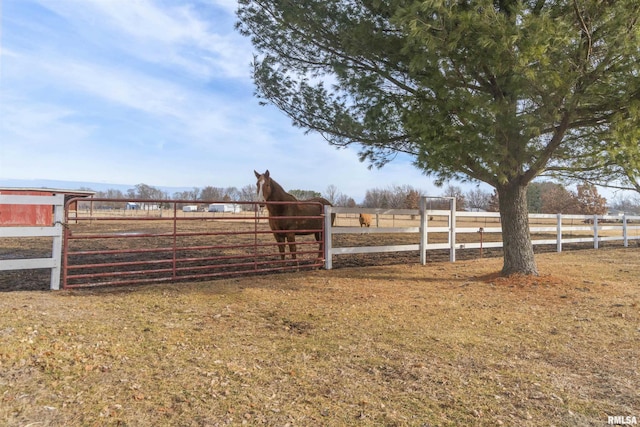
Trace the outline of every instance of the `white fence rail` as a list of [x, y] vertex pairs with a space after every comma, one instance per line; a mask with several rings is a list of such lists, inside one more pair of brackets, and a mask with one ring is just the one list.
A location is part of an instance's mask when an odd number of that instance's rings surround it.
[[16, 226], [0, 227], [0, 238], [19, 238], [52, 237], [52, 250], [50, 258], [38, 258], [6, 259], [0, 260], [0, 271], [31, 269], [51, 269], [50, 289], [58, 290], [60, 286], [60, 279], [62, 252], [64, 209], [64, 193], [51, 196], [7, 195], [0, 195], [0, 209], [5, 205], [53, 205], [53, 221], [52, 226]]
[[[426, 251], [449, 249], [450, 261], [455, 262], [457, 250], [492, 248], [502, 247], [500, 219], [499, 213], [475, 212], [457, 212], [452, 201], [450, 210], [428, 210], [426, 199], [422, 199], [421, 209], [368, 209], [325, 206], [325, 267], [331, 270], [333, 257], [339, 255], [410, 251], [419, 251], [421, 264], [426, 264]], [[631, 240], [640, 240], [640, 216], [603, 216], [530, 214], [532, 241], [533, 245], [555, 245], [558, 252], [562, 251], [563, 244], [593, 242], [593, 247], [597, 249], [601, 241], [622, 241], [626, 248]], [[0, 205], [49, 205], [53, 206], [53, 220], [51, 226], [18, 226], [0, 227], [0, 238], [21, 238], [52, 237], [52, 249], [50, 258], [0, 259], [0, 271], [30, 269], [51, 269], [51, 290], [57, 290], [60, 286], [64, 213], [64, 194], [50, 196], [0, 195]], [[333, 247], [332, 236], [338, 234], [384, 234], [415, 234], [415, 243], [373, 246]], [[388, 217], [407, 217], [411, 220], [398, 221], [399, 227], [391, 220], [392, 226], [386, 226], [383, 221], [378, 221], [369, 228], [342, 225], [332, 226], [330, 217], [334, 214], [350, 214], [369, 213], [377, 218]], [[437, 234], [447, 236], [446, 241], [434, 242], [429, 240], [430, 235]], [[475, 241], [467, 235], [476, 236]], [[485, 240], [485, 236], [493, 237]]]
[[[500, 214], [496, 212], [457, 212], [453, 203], [450, 210], [426, 210], [427, 200], [423, 199], [420, 209], [384, 209], [325, 207], [325, 269], [332, 269], [333, 255], [412, 251], [420, 251], [420, 263], [426, 264], [426, 251], [448, 249], [451, 263], [456, 261], [456, 250], [495, 248], [502, 248]], [[555, 245], [558, 252], [562, 252], [563, 244], [592, 242], [596, 250], [603, 241], [622, 241], [627, 248], [630, 240], [640, 240], [640, 216], [565, 215], [559, 214], [529, 214], [532, 245]], [[337, 234], [382, 234], [406, 233], [414, 234], [416, 243], [398, 245], [333, 247], [333, 236]], [[383, 216], [392, 217], [402, 216], [413, 218], [414, 225], [406, 227], [381, 226], [381, 221], [374, 221], [373, 227], [339, 226], [331, 226], [331, 213], [340, 214], [370, 214], [377, 219]], [[430, 242], [429, 237], [433, 233], [447, 234], [447, 242]]]

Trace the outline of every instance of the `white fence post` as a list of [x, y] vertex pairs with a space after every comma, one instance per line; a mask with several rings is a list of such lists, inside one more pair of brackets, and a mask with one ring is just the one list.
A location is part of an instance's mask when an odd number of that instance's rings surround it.
[[598, 249], [599, 247], [598, 234], [598, 219], [597, 215], [594, 215], [593, 218], [593, 224], [594, 244], [594, 249]]
[[626, 214], [623, 214], [623, 220], [622, 218], [623, 228], [623, 244], [625, 248], [628, 247], [628, 237], [627, 222], [627, 218]]
[[456, 242], [456, 199], [451, 197], [450, 204], [450, 242], [451, 246], [450, 253], [450, 262], [456, 262], [456, 250], [455, 246]]
[[59, 290], [60, 288], [61, 267], [62, 255], [63, 235], [64, 213], [64, 195], [60, 195], [60, 204], [54, 205], [54, 221], [53, 226], [56, 230], [56, 234], [53, 238], [52, 247], [52, 257], [54, 260], [54, 265], [51, 270], [50, 290]]
[[329, 270], [332, 269], [332, 254], [331, 250], [332, 238], [332, 225], [331, 220], [332, 210], [332, 206], [328, 205], [324, 205], [324, 249], [325, 265], [325, 269]]
[[426, 265], [426, 261], [427, 259], [426, 254], [428, 238], [428, 221], [427, 208], [426, 197], [422, 197], [420, 200], [420, 259], [421, 265]]
[[562, 214], [558, 212], [557, 217], [557, 252], [562, 252]]

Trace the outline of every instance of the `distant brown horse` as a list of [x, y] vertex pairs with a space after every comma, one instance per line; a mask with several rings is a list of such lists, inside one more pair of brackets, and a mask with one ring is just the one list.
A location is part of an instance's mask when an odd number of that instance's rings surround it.
[[361, 227], [366, 226], [366, 227], [370, 227], [371, 225], [372, 218], [370, 214], [368, 214], [360, 213], [359, 218], [359, 222]]
[[[280, 219], [277, 217], [320, 216], [323, 212], [323, 205], [331, 205], [330, 201], [319, 197], [301, 201], [284, 190], [282, 186], [272, 179], [268, 170], [263, 175], [254, 170], [257, 181], [257, 191], [258, 199], [269, 202], [318, 202], [318, 204], [313, 203], [267, 204], [269, 215], [269, 224], [274, 234], [282, 259], [285, 260], [285, 247], [288, 241], [291, 258], [296, 260], [296, 252], [295, 235], [305, 235], [314, 234], [316, 240], [319, 244], [319, 251], [322, 257], [323, 251], [323, 239], [321, 231], [297, 231], [301, 230], [323, 230], [323, 218], [284, 218]], [[332, 223], [336, 215], [332, 214]]]

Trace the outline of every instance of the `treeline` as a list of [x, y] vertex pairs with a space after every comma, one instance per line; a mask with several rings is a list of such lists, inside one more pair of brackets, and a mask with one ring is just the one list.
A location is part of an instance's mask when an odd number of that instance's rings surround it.
[[[623, 212], [640, 214], [640, 196], [634, 200], [630, 198], [619, 198], [609, 202], [599, 194], [596, 186], [588, 184], [577, 184], [575, 190], [567, 189], [564, 185], [552, 182], [542, 182], [529, 184], [527, 196], [528, 208], [530, 213], [592, 215], [603, 215], [611, 211]], [[489, 210], [497, 211], [499, 201], [495, 191], [491, 197]]]
[[[176, 200], [229, 201], [253, 201], [255, 196], [255, 188], [249, 184], [241, 189], [234, 187], [225, 188], [209, 186], [202, 188], [195, 187], [191, 190], [170, 193], [146, 184], [138, 184], [134, 188], [130, 188], [125, 192], [115, 189], [109, 189], [105, 191], [97, 191], [95, 197], [99, 198], [122, 199], [165, 200], [173, 199]], [[90, 189], [82, 189], [86, 190], [94, 191]]]
[[570, 214], [593, 215], [602, 215], [608, 212], [607, 201], [604, 197], [599, 195], [596, 187], [588, 184], [577, 185], [576, 191], [572, 191], [559, 184], [550, 182], [530, 184], [528, 192], [529, 213], [555, 213]]
[[[288, 191], [300, 200], [316, 197], [325, 197], [335, 206], [395, 209], [419, 209], [419, 201], [424, 196], [431, 196], [427, 201], [427, 209], [449, 209], [449, 198], [456, 198], [456, 210], [481, 211], [499, 211], [499, 204], [497, 192], [490, 193], [477, 187], [464, 193], [459, 186], [447, 185], [440, 194], [433, 195], [408, 185], [401, 186], [395, 185], [384, 188], [368, 189], [363, 200], [359, 205], [352, 197], [345, 195], [334, 185], [329, 185], [324, 193], [307, 190], [296, 189]], [[534, 213], [592, 214], [605, 214], [608, 208], [628, 212], [640, 212], [640, 200], [622, 199], [616, 200], [607, 208], [607, 199], [599, 195], [596, 187], [588, 184], [577, 185], [575, 192], [560, 184], [551, 182], [542, 182], [529, 184], [528, 197], [529, 212]], [[170, 200], [211, 201], [256, 201], [255, 185], [248, 185], [239, 189], [235, 187], [217, 187], [209, 186], [170, 194], [148, 184], [139, 184], [125, 192], [114, 189], [96, 192], [96, 197], [118, 199]]]

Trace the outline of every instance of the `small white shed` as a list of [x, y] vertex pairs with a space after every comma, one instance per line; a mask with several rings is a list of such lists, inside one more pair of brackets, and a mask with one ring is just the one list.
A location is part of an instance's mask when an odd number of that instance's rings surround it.
[[228, 204], [214, 203], [209, 205], [208, 211], [211, 212], [222, 212], [237, 213], [241, 212], [241, 206], [237, 204]]

